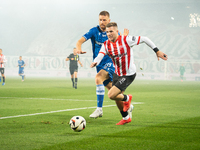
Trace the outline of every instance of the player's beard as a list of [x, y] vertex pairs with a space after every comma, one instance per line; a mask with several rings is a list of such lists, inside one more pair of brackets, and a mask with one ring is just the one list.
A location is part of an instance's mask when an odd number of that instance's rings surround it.
[[102, 31], [105, 31], [106, 30], [106, 26], [102, 24], [101, 23], [100, 27]]

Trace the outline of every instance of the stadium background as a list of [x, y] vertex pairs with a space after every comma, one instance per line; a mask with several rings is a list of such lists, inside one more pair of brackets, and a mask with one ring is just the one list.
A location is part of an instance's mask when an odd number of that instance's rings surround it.
[[[161, 50], [167, 54], [169, 58], [168, 62], [161, 61], [157, 62], [154, 52], [144, 44], [143, 45], [134, 47], [135, 55], [135, 61], [138, 73], [137, 79], [146, 79], [179, 80], [179, 74], [178, 70], [181, 64], [184, 64], [186, 71], [184, 80], [191, 80], [200, 81], [200, 75], [200, 2], [193, 0], [175, 0], [177, 1], [167, 0], [162, 1], [156, 0], [139, 0], [141, 1], [131, 0], [122, 1], [118, 0], [114, 1], [110, 0], [95, 1], [87, 0], [83, 1], [79, 0], [72, 1], [60, 0], [56, 1], [48, 0], [25, 1], [27, 0], [10, 0], [6, 1], [0, 0], [0, 15], [1, 21], [0, 28], [0, 46], [3, 50], [3, 54], [7, 57], [6, 72], [6, 76], [18, 76], [17, 60], [21, 54], [27, 65], [25, 69], [25, 74], [30, 77], [69, 77], [68, 64], [64, 60], [72, 51], [76, 44], [77, 40], [91, 28], [98, 24], [98, 15], [100, 11], [105, 10], [109, 11], [111, 16], [111, 21], [118, 22], [119, 30], [123, 33], [123, 28], [128, 28], [131, 35], [140, 35], [149, 37], [158, 47]], [[83, 68], [79, 67], [79, 77], [86, 78], [95, 77], [95, 70], [89, 67], [92, 61], [91, 46], [90, 41], [87, 41], [82, 48], [87, 54], [79, 56], [84, 66]]]

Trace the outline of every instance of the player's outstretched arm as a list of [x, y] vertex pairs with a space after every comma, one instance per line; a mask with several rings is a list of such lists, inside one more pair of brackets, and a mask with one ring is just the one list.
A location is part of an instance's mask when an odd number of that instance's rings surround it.
[[77, 53], [80, 54], [85, 54], [87, 52], [83, 52], [81, 48], [82, 44], [87, 40], [83, 37], [81, 37], [76, 44]]
[[90, 66], [92, 68], [96, 66], [97, 66], [97, 62], [92, 62]]
[[167, 60], [168, 58], [166, 54], [159, 50], [159, 51], [156, 52], [156, 53], [158, 60], [158, 62], [161, 57], [163, 60]]
[[139, 43], [143, 43], [143, 42], [147, 44], [151, 49], [154, 49], [152, 50], [156, 53], [158, 60], [158, 62], [161, 57], [163, 60], [167, 60], [168, 58], [166, 54], [165, 54], [157, 48], [157, 46], [147, 37], [141, 36]]
[[103, 59], [104, 55], [105, 54], [101, 53], [101, 51], [100, 51], [96, 58], [94, 60], [91, 64], [90, 67], [92, 68], [98, 65], [101, 61]]

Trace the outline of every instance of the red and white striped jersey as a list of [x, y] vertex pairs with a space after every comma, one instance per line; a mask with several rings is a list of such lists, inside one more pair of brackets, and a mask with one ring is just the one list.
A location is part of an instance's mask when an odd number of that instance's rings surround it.
[[137, 45], [144, 42], [145, 43], [150, 47], [153, 49], [156, 48], [155, 44], [149, 39], [147, 37], [137, 36], [125, 36], [121, 35], [123, 36], [118, 36], [118, 38], [114, 43], [108, 40], [104, 42], [98, 55], [95, 59], [94, 62], [97, 62], [97, 66], [99, 64], [104, 55], [109, 55], [111, 58], [114, 64], [115, 68], [115, 73], [119, 76], [128, 76], [132, 75], [136, 73], [136, 67], [134, 63], [133, 52], [134, 51], [130, 48], [133, 47], [135, 45]]
[[6, 60], [4, 55], [2, 53], [0, 56], [0, 68], [4, 68], [5, 66], [5, 64]]

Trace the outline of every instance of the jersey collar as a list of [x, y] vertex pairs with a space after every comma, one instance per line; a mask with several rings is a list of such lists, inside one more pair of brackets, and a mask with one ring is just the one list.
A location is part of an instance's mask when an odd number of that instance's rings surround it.
[[97, 30], [98, 28], [99, 32], [104, 33], [107, 31], [104, 32], [102, 31], [99, 25], [97, 25]]

